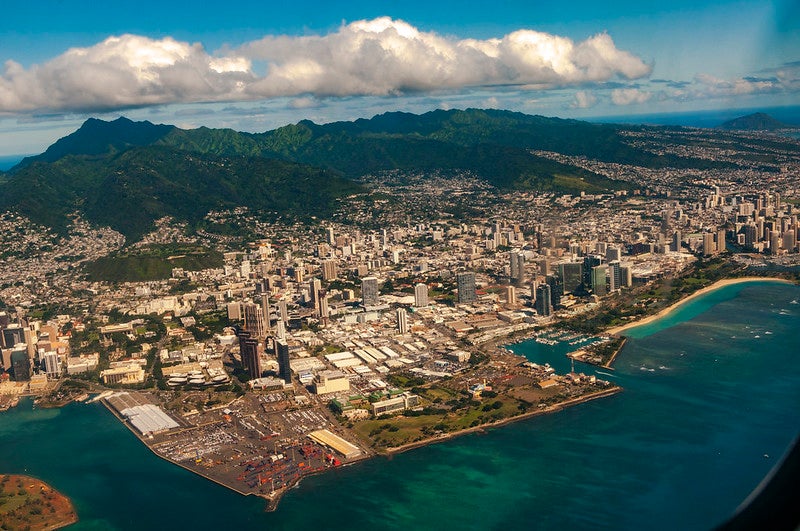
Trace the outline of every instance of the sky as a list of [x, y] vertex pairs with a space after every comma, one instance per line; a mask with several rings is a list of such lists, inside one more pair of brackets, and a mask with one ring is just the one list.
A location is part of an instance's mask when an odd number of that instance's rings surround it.
[[576, 118], [619, 117], [661, 113], [800, 105], [800, 2], [796, 0], [754, 1], [572, 1], [568, 3], [536, 0], [454, 1], [304, 1], [294, 3], [241, 0], [103, 2], [85, 0], [4, 0], [0, 7], [0, 156], [38, 153], [92, 116], [110, 120], [120, 116], [189, 128], [203, 126], [260, 132], [308, 118], [318, 123], [367, 117], [387, 111], [425, 112], [440, 108], [501, 108], [542, 115]]

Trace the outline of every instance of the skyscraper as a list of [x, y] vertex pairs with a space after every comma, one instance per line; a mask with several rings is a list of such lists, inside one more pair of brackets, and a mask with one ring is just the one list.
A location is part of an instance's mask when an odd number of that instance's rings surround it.
[[458, 291], [457, 302], [460, 304], [474, 302], [477, 298], [475, 280], [475, 272], [462, 272], [457, 274], [457, 287]]
[[324, 260], [322, 263], [322, 274], [323, 280], [328, 281], [334, 280], [337, 276], [337, 272], [336, 261], [331, 259], [332, 260]]
[[510, 279], [513, 284], [520, 284], [524, 279], [524, 273], [525, 255], [521, 252], [509, 252], [510, 268]]
[[414, 293], [415, 295], [415, 307], [425, 307], [429, 305], [428, 296], [428, 286], [423, 283], [419, 283], [415, 285]]
[[275, 339], [275, 354], [278, 362], [279, 370], [279, 376], [287, 383], [291, 383], [291, 372], [289, 356], [289, 347], [287, 342], [282, 339]]
[[580, 262], [570, 262], [559, 264], [559, 274], [563, 280], [564, 290], [565, 293], [573, 293], [579, 290], [580, 287], [583, 282], [583, 264]]
[[607, 271], [609, 288], [610, 292], [618, 291], [622, 286], [621, 263], [617, 260], [609, 262]]
[[599, 296], [603, 296], [607, 294], [607, 273], [608, 267], [605, 265], [599, 265], [592, 268], [591, 280], [592, 291]]
[[553, 308], [560, 308], [561, 304], [561, 299], [564, 293], [564, 284], [562, 279], [559, 275], [555, 274], [546, 276], [546, 282], [550, 288], [550, 301]]
[[264, 323], [264, 317], [262, 307], [259, 305], [251, 302], [243, 303], [244, 323], [245, 329], [250, 332], [253, 337], [258, 338], [265, 336], [266, 329]]
[[536, 295], [535, 308], [540, 317], [547, 317], [552, 314], [551, 293], [551, 289], [549, 285], [545, 283], [536, 287]]
[[406, 310], [403, 308], [398, 308], [396, 311], [397, 327], [400, 334], [406, 334], [408, 331], [408, 319]]
[[260, 357], [258, 351], [258, 340], [252, 336], [251, 332], [241, 329], [238, 333], [241, 361], [244, 368], [252, 380], [261, 376], [261, 370]]
[[362, 279], [361, 289], [362, 293], [362, 302], [363, 306], [375, 306], [379, 304], [379, 300], [378, 279], [375, 277], [366, 277]]

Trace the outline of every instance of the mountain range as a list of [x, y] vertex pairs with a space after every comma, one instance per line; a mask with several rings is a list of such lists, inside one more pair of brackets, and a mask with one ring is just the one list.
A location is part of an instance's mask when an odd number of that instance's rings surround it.
[[719, 126], [720, 129], [731, 130], [754, 131], [772, 131], [791, 128], [792, 126], [782, 122], [765, 113], [758, 112], [748, 115], [739, 117], [725, 122]]
[[0, 210], [14, 209], [35, 221], [62, 231], [71, 212], [79, 211], [90, 221], [112, 227], [133, 241], [151, 229], [153, 221], [167, 214], [194, 225], [210, 210], [239, 206], [303, 217], [324, 217], [332, 211], [337, 198], [366, 191], [356, 178], [389, 169], [428, 172], [439, 170], [468, 171], [500, 188], [576, 193], [627, 189], [629, 184], [532, 154], [535, 149], [653, 168], [709, 168], [729, 164], [667, 154], [658, 154], [629, 145], [624, 135], [646, 127], [600, 124], [530, 115], [507, 111], [469, 109], [465, 110], [438, 110], [419, 115], [394, 111], [366, 119], [320, 125], [306, 120], [262, 133], [247, 133], [226, 129], [201, 128], [189, 130], [120, 118], [111, 122], [89, 118], [78, 130], [54, 143], [44, 153], [25, 159], [0, 178]]

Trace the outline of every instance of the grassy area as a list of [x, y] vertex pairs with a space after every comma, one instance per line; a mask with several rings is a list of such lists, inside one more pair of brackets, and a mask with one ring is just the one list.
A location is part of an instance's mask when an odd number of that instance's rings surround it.
[[86, 271], [90, 281], [131, 282], [168, 279], [174, 267], [192, 271], [210, 268], [223, 267], [223, 258], [222, 254], [214, 250], [199, 246], [189, 245], [152, 245], [143, 248], [125, 251], [98, 259], [86, 265]]
[[[497, 395], [499, 396], [481, 401], [470, 401], [468, 407], [453, 411], [439, 410], [434, 413], [424, 414], [407, 413], [403, 416], [373, 419], [357, 423], [354, 428], [357, 434], [365, 441], [370, 441], [377, 451], [423, 440], [441, 433], [454, 432], [491, 423], [515, 416], [525, 411], [527, 405], [522, 401], [508, 395]], [[454, 396], [441, 387], [431, 390], [427, 390], [425, 394], [443, 397]]]
[[68, 525], [77, 521], [77, 516], [69, 499], [57, 492], [41, 481], [25, 476], [0, 475], [0, 529], [55, 529]]

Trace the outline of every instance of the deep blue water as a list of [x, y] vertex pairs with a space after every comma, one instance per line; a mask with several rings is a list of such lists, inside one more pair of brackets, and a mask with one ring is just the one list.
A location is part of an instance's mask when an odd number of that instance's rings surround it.
[[[726, 519], [778, 461], [800, 427], [800, 335], [800, 288], [775, 283], [759, 282], [725, 287], [688, 303], [662, 322], [635, 330], [612, 370], [600, 375], [626, 388], [621, 394], [478, 434], [411, 451], [389, 459], [379, 458], [307, 479], [283, 499], [276, 513], [264, 513], [261, 500], [242, 497], [155, 457], [102, 406], [75, 404], [60, 410], [31, 410], [29, 402], [0, 416], [0, 471], [28, 473], [41, 478], [74, 499], [81, 521], [73, 529], [164, 529], [170, 527], [205, 529], [305, 529], [315, 525], [325, 529], [708, 529]], [[529, 342], [511, 347], [537, 361], [567, 369], [566, 346], [551, 347]], [[577, 370], [595, 370], [583, 364]]]
[[588, 118], [590, 122], [603, 123], [666, 125], [709, 128], [714, 128], [729, 120], [759, 112], [763, 112], [784, 123], [800, 127], [800, 106], [784, 106], [786, 107], [729, 109], [668, 113], [662, 113], [626, 116], [612, 116]]

